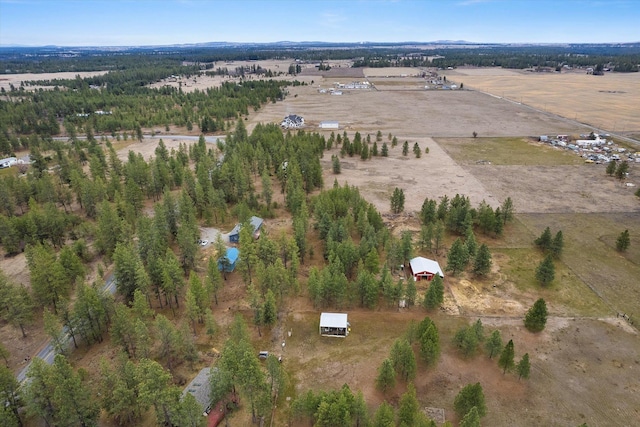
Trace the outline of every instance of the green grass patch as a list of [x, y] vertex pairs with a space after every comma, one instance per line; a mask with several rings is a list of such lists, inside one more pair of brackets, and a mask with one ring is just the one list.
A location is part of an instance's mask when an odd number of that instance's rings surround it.
[[10, 167], [8, 168], [0, 169], [0, 177], [17, 176], [19, 172], [17, 167]]
[[550, 285], [543, 287], [535, 280], [535, 271], [543, 256], [540, 252], [533, 248], [508, 249], [508, 248], [495, 250], [509, 257], [506, 265], [502, 265], [502, 272], [506, 274], [509, 280], [515, 284], [516, 288], [524, 293], [533, 293], [538, 297], [543, 298], [554, 307], [555, 314], [575, 316], [597, 316], [612, 315], [611, 311], [608, 307], [577, 275], [573, 273], [572, 269], [560, 260], [555, 261], [555, 279]]
[[[613, 312], [620, 312], [640, 316], [640, 289], [637, 284], [640, 273], [640, 216], [635, 212], [628, 213], [596, 214], [519, 214], [519, 218], [537, 238], [548, 225], [554, 235], [558, 230], [562, 230], [565, 242], [562, 261], [583, 282], [596, 291]], [[615, 250], [615, 241], [620, 232], [629, 229], [631, 237], [631, 246], [627, 252], [621, 253]]]
[[575, 154], [566, 150], [560, 150], [545, 144], [540, 144], [523, 137], [504, 137], [502, 138], [438, 138], [434, 139], [460, 164], [478, 164], [484, 161], [489, 162], [494, 165], [545, 165], [550, 166], [583, 164], [584, 160]]

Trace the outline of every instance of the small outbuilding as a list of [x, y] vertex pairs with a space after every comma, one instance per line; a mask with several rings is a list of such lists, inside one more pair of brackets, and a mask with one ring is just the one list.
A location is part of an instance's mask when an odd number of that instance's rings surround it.
[[426, 280], [432, 280], [436, 274], [443, 278], [444, 278], [444, 275], [437, 261], [436, 261], [422, 257], [417, 257], [410, 260], [410, 266], [412, 275], [415, 281]]
[[320, 320], [319, 331], [321, 336], [334, 337], [346, 337], [350, 331], [350, 325], [348, 321], [348, 315], [345, 313], [321, 313]]
[[226, 272], [233, 272], [236, 266], [237, 261], [239, 256], [239, 250], [236, 248], [227, 248], [226, 254], [218, 259], [218, 270]]
[[[253, 228], [253, 235], [254, 239], [258, 239], [260, 236], [260, 231], [264, 222], [263, 219], [255, 216], [250, 217], [250, 223]], [[239, 236], [242, 224], [236, 224], [236, 225], [229, 234], [229, 241], [233, 243], [239, 243]]]
[[319, 127], [322, 129], [339, 129], [339, 122], [337, 121], [322, 121], [321, 123], [320, 121]]

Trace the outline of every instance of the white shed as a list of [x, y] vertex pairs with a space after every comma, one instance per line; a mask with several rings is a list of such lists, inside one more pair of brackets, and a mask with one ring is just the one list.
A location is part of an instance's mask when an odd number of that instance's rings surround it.
[[320, 121], [319, 127], [322, 129], [339, 129], [339, 122], [337, 121], [322, 121], [321, 123]]
[[350, 326], [348, 321], [348, 317], [346, 313], [321, 313], [320, 320], [319, 331], [321, 336], [336, 337], [345, 337], [349, 334]]

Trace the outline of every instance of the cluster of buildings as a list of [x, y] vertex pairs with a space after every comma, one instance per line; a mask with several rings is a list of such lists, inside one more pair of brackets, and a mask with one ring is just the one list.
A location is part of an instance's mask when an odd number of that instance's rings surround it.
[[623, 147], [620, 147], [611, 140], [605, 139], [610, 135], [602, 135], [593, 133], [589, 135], [580, 135], [580, 139], [573, 140], [567, 135], [558, 135], [553, 137], [546, 135], [541, 135], [538, 141], [558, 147], [573, 151], [579, 154], [584, 158], [586, 163], [590, 163], [605, 164], [611, 161], [624, 161], [640, 163], [640, 151], [632, 152]]

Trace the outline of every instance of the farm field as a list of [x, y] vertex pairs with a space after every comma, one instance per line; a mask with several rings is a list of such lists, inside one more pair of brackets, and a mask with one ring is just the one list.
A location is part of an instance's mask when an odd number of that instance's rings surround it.
[[640, 73], [606, 73], [602, 76], [587, 75], [584, 70], [558, 73], [533, 73], [521, 71], [497, 69], [460, 69], [443, 71], [449, 80], [464, 83], [465, 87], [485, 92], [524, 104], [612, 132], [637, 134], [640, 127], [640, 118], [637, 113], [640, 102]]

